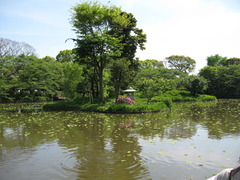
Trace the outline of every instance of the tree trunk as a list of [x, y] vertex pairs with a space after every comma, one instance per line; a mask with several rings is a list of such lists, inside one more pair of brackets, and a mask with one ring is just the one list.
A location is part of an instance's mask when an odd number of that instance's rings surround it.
[[119, 96], [120, 88], [120, 83], [116, 83], [115, 86], [115, 99], [117, 100]]
[[115, 82], [115, 99], [117, 100], [119, 96], [120, 90], [122, 79], [122, 70], [121, 72], [120, 70], [119, 75]]
[[103, 70], [101, 70], [103, 69], [99, 70], [99, 94], [100, 102], [104, 102], [104, 96], [103, 81]]

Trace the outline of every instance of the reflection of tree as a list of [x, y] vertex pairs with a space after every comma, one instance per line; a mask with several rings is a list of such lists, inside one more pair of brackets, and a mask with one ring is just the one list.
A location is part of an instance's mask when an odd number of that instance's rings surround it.
[[[118, 123], [113, 119], [112, 119], [107, 116], [103, 116], [99, 117], [95, 116], [87, 121], [83, 121], [77, 122], [78, 126], [73, 128], [64, 136], [59, 137], [59, 144], [66, 147], [71, 148], [76, 148], [73, 153], [73, 156], [76, 157], [77, 163], [75, 169], [76, 172], [79, 172], [78, 179], [136, 179], [137, 177], [141, 177], [148, 173], [147, 171], [141, 163], [141, 159], [139, 156], [141, 149], [138, 143], [136, 136], [133, 134], [131, 126], [133, 125], [132, 122], [127, 121], [126, 126], [128, 127], [123, 127], [123, 122]], [[112, 132], [108, 139], [107, 137], [109, 133], [105, 131], [110, 131]], [[114, 123], [116, 125], [113, 127]]]
[[[134, 122], [135, 121], [131, 120], [130, 121], [120, 122], [122, 123], [117, 123], [113, 131], [112, 140], [113, 150], [116, 154], [115, 165], [118, 168], [114, 168], [115, 174], [121, 174], [121, 177], [116, 177], [113, 179], [130, 179], [147, 178], [149, 173], [146, 168], [142, 165], [141, 161], [142, 161], [140, 156], [139, 155], [141, 151], [141, 147], [139, 146], [138, 141], [137, 134], [134, 133]], [[120, 172], [122, 173], [117, 173]]]

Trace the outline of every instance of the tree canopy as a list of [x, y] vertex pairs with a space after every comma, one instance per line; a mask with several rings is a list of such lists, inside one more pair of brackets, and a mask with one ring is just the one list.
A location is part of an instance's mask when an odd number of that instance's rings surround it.
[[215, 54], [217, 55], [207, 57], [207, 65], [210, 66], [214, 66], [225, 65], [227, 60], [227, 57], [223, 57], [218, 54]]
[[174, 56], [170, 56], [166, 58], [167, 67], [176, 69], [182, 72], [187, 73], [193, 72], [195, 68], [196, 64], [195, 60], [189, 57], [185, 56], [173, 55]]
[[75, 57], [73, 52], [71, 51], [73, 50], [63, 50], [61, 51], [60, 51], [56, 57], [56, 60], [60, 62], [74, 62], [75, 61]]

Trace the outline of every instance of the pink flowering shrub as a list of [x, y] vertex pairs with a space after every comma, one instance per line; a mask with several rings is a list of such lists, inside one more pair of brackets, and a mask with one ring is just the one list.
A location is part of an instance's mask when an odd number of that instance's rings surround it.
[[116, 103], [123, 104], [136, 104], [135, 101], [134, 102], [131, 98], [127, 97], [119, 97], [116, 101]]

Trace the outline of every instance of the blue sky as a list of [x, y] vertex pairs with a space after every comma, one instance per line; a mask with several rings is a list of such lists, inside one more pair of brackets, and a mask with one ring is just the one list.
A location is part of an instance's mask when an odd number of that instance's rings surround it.
[[[111, 0], [111, 4], [121, 7], [123, 10], [133, 14], [138, 21], [138, 27], [143, 29], [147, 36], [146, 51], [138, 51], [137, 55], [141, 60], [150, 59], [164, 60], [167, 57], [173, 55], [181, 55], [188, 56], [196, 60], [197, 64], [196, 72], [206, 65], [206, 60], [207, 56], [218, 54], [229, 57], [240, 57], [240, 0], [146, 0]], [[0, 0], [0, 37], [27, 43], [33, 46], [36, 50], [39, 57], [51, 56], [54, 57], [62, 50], [74, 48], [73, 42], [69, 41], [65, 42], [66, 39], [76, 37], [69, 22], [71, 16], [70, 8], [81, 1], [75, 0]], [[98, 1], [107, 4], [109, 0], [100, 0]]]

